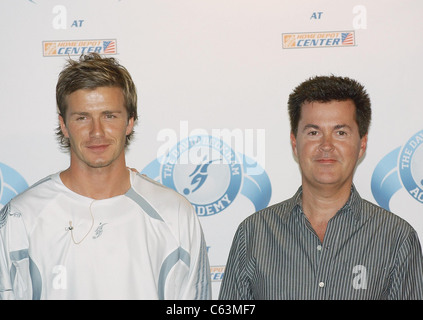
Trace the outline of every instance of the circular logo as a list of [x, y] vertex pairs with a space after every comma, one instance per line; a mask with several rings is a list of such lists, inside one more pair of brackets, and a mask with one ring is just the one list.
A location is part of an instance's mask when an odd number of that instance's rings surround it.
[[23, 191], [28, 188], [28, 184], [20, 174], [15, 170], [8, 166], [4, 164], [0, 163], [0, 208], [7, 204], [12, 198]]
[[423, 204], [423, 129], [408, 140], [402, 149], [399, 156], [399, 171], [402, 182], [407, 191], [417, 200]]
[[162, 164], [160, 180], [165, 185], [177, 191], [185, 196], [191, 202], [199, 216], [209, 216], [220, 212], [230, 206], [240, 191], [243, 177], [242, 172], [242, 165], [237, 155], [225, 142], [212, 136], [200, 135], [198, 136], [191, 136], [182, 140], [170, 150], [167, 156], [162, 160]]

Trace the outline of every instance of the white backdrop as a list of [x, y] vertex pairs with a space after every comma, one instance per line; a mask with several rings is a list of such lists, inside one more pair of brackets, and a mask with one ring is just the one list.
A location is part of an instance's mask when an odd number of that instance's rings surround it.
[[[45, 176], [68, 167], [68, 155], [60, 151], [54, 135], [57, 119], [55, 108], [55, 87], [58, 75], [68, 56], [76, 59], [81, 52], [95, 51], [115, 57], [131, 72], [138, 89], [140, 119], [127, 157], [129, 165], [166, 184], [171, 184], [196, 206], [206, 236], [213, 277], [213, 297], [217, 296], [232, 238], [238, 223], [258, 208], [279, 202], [293, 195], [300, 183], [300, 175], [289, 146], [289, 126], [286, 104], [290, 90], [310, 76], [332, 74], [353, 77], [365, 85], [372, 100], [373, 116], [367, 154], [355, 173], [355, 183], [362, 197], [385, 206], [411, 223], [423, 239], [423, 112], [420, 102], [423, 46], [421, 39], [423, 2], [416, 0], [329, 1], [243, 0], [89, 0], [0, 0], [0, 24], [2, 39], [0, 85], [0, 208], [14, 195]], [[197, 183], [188, 176], [196, 170], [195, 164], [168, 165], [182, 157], [189, 160], [213, 161]], [[181, 146], [180, 153], [168, 159], [167, 170], [154, 161], [190, 135], [195, 143]], [[244, 155], [257, 164], [256, 170], [246, 171]]]

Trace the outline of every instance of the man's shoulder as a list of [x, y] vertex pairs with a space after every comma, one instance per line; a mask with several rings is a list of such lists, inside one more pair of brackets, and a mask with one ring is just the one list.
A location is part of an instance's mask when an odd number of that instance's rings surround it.
[[134, 173], [132, 180], [132, 188], [142, 197], [156, 209], [159, 214], [164, 214], [170, 211], [175, 212], [175, 210], [184, 211], [191, 211], [192, 207], [189, 201], [182, 195], [176, 191], [148, 177], [148, 176], [137, 173]]
[[274, 204], [260, 210], [256, 212], [245, 218], [242, 224], [246, 225], [253, 226], [253, 225], [257, 227], [261, 225], [266, 225], [270, 223], [278, 223], [286, 221], [289, 217], [295, 204], [294, 203], [292, 198]]
[[180, 201], [180, 200], [187, 199], [174, 190], [164, 185], [159, 182], [154, 180], [146, 175], [138, 173], [133, 175], [132, 183], [132, 187], [144, 197], [153, 198], [157, 197], [161, 198], [164, 197], [167, 199], [172, 199]]
[[36, 182], [30, 186], [25, 190], [13, 198], [10, 202], [14, 205], [18, 206], [29, 202], [33, 203], [34, 202], [41, 202], [44, 200], [48, 200], [52, 198], [52, 193], [57, 192], [57, 188], [54, 187], [55, 181], [57, 177], [58, 173], [52, 174], [45, 177]]
[[366, 199], [362, 199], [361, 208], [361, 213], [363, 222], [372, 221], [376, 225], [383, 226], [388, 229], [392, 232], [396, 231], [394, 230], [401, 231], [407, 233], [416, 231], [414, 229], [408, 221], [398, 215], [375, 204]]
[[30, 219], [36, 219], [45, 207], [49, 204], [51, 200], [55, 198], [57, 194], [57, 189], [54, 185], [55, 174], [52, 174], [38, 181], [10, 200], [2, 209], [2, 217], [0, 219], [6, 221], [5, 218], [8, 216], [21, 217], [25, 220]]

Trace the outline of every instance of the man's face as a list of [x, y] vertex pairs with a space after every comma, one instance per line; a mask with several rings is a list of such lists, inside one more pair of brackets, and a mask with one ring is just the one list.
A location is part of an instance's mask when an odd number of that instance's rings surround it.
[[87, 166], [93, 168], [102, 168], [110, 165], [118, 159], [124, 159], [124, 154], [126, 135], [132, 132], [134, 122], [133, 118], [127, 119], [128, 115], [124, 105], [124, 96], [121, 88], [115, 87], [100, 87], [93, 89], [81, 89], [74, 92], [67, 97], [68, 108], [65, 116], [66, 120], [66, 126], [62, 117], [59, 117], [61, 128], [65, 137], [70, 139], [71, 151], [71, 160], [83, 166]]
[[302, 175], [302, 180], [303, 184], [308, 184], [315, 187], [321, 187], [325, 185], [339, 186], [340, 187], [346, 183], [352, 183], [353, 175], [357, 162], [363, 155], [366, 149], [367, 141], [367, 135], [360, 139], [357, 123], [355, 119], [355, 104], [350, 100], [346, 101], [331, 101], [327, 103], [313, 102], [303, 104], [296, 137], [291, 132], [291, 142], [294, 153], [298, 159]]

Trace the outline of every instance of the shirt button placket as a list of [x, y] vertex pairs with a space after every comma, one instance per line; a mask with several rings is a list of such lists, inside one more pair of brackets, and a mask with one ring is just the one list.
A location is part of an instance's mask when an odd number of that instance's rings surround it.
[[320, 260], [319, 267], [317, 271], [317, 275], [316, 280], [317, 280], [316, 287], [317, 285], [316, 298], [319, 299], [325, 299], [327, 298], [326, 281], [327, 274], [326, 273], [327, 265], [326, 267], [329, 252], [324, 249], [327, 249], [320, 243], [315, 246], [318, 256], [324, 260]]

